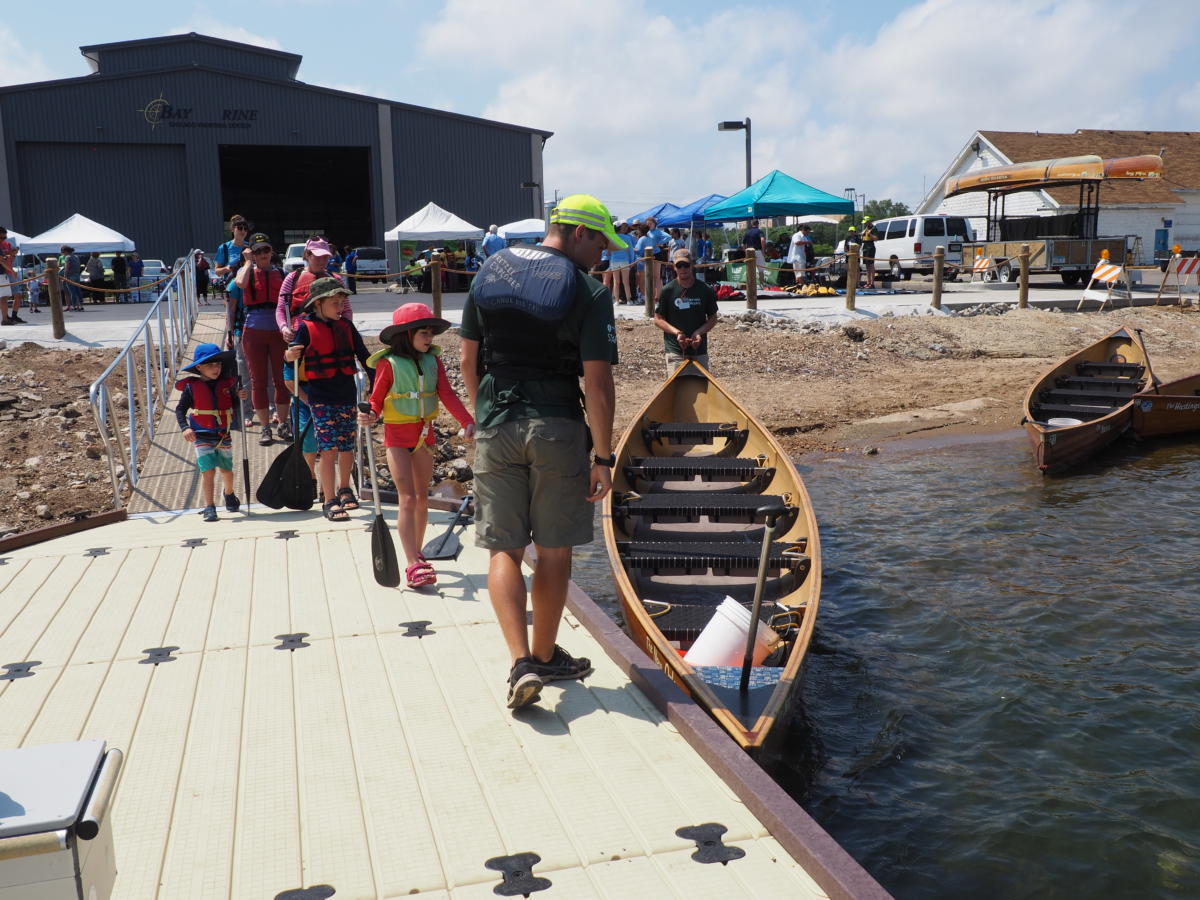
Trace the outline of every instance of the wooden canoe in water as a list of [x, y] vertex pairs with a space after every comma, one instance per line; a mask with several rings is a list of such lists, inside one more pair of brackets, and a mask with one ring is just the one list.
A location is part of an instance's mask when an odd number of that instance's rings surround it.
[[[702, 367], [690, 361], [681, 366], [634, 419], [619, 443], [611, 496], [605, 499], [603, 523], [605, 539], [627, 628], [634, 640], [675, 683], [711, 714], [742, 748], [752, 752], [761, 747], [788, 704], [812, 635], [821, 587], [821, 559], [817, 525], [806, 489], [788, 457], [765, 428]], [[684, 657], [727, 596], [741, 606], [749, 619], [768, 515], [776, 520], [764, 587], [760, 620], [769, 624], [778, 643], [760, 665], [753, 666], [747, 692], [739, 691], [743, 652], [738, 650], [736, 664], [692, 665]]]
[[1132, 427], [1135, 433], [1142, 437], [1163, 436], [1193, 432], [1200, 432], [1200, 373], [1160, 385], [1156, 389], [1150, 388], [1135, 395], [1132, 413]]
[[1145, 386], [1148, 361], [1140, 341], [1125, 328], [1121, 328], [1050, 368], [1030, 389], [1025, 397], [1023, 425], [1032, 444], [1037, 464], [1044, 473], [1056, 474], [1078, 464], [1114, 441], [1131, 426], [1135, 396]]

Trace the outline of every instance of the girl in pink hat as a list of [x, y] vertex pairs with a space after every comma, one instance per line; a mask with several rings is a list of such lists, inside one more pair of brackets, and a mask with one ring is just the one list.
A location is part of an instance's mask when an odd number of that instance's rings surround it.
[[436, 574], [432, 566], [420, 553], [428, 515], [428, 492], [431, 479], [436, 437], [433, 424], [439, 414], [439, 399], [464, 428], [467, 439], [473, 438], [475, 421], [449, 383], [434, 337], [451, 327], [448, 321], [435, 317], [429, 307], [420, 303], [407, 303], [393, 313], [393, 323], [379, 334], [385, 349], [373, 354], [366, 363], [376, 370], [370, 402], [372, 412], [359, 414], [360, 424], [371, 425], [381, 417], [385, 425], [384, 438], [389, 470], [398, 494], [397, 530], [407, 563], [406, 578], [409, 588], [436, 584]]

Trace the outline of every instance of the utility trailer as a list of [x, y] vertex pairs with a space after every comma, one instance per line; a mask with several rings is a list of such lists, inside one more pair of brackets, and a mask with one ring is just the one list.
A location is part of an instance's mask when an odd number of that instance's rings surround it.
[[[1100, 188], [1105, 180], [1162, 178], [1162, 158], [1146, 156], [1104, 159], [1098, 156], [1081, 156], [979, 169], [948, 180], [945, 197], [976, 191], [988, 192], [986, 239], [963, 243], [963, 267], [969, 271], [979, 258], [993, 261], [981, 274], [988, 280], [1011, 281], [1019, 277], [1019, 258], [1022, 244], [1030, 244], [1030, 274], [1057, 274], [1068, 286], [1087, 279], [1106, 249], [1112, 262], [1125, 266], [1141, 255], [1140, 236], [1097, 236]], [[1005, 199], [1012, 193], [1078, 185], [1079, 189], [1078, 212], [1049, 216], [1006, 216]]]

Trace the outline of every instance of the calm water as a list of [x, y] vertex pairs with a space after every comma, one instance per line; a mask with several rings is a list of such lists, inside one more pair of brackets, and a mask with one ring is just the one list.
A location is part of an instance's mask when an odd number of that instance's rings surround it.
[[[806, 668], [801, 707], [770, 770], [825, 828], [899, 898], [992, 897], [1200, 898], [1200, 523], [1200, 446], [1122, 446], [1074, 477], [1046, 481], [1032, 466], [1023, 436], [945, 448], [892, 451], [878, 457], [808, 461], [801, 469], [821, 523], [825, 579], [821, 610]], [[610, 605], [614, 596], [601, 546], [576, 571], [585, 590]]]

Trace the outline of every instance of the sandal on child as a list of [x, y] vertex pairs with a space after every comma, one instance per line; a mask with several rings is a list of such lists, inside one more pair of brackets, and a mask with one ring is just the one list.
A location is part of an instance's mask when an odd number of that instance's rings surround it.
[[426, 561], [421, 559], [406, 568], [406, 579], [408, 588], [416, 588], [436, 584], [436, 574], [432, 566]]
[[336, 494], [337, 501], [344, 510], [353, 510], [359, 508], [359, 503], [352, 488], [348, 487], [339, 488]]
[[348, 515], [338, 502], [337, 500], [332, 500], [322, 504], [323, 513], [326, 519], [330, 521], [345, 521], [349, 519]]

